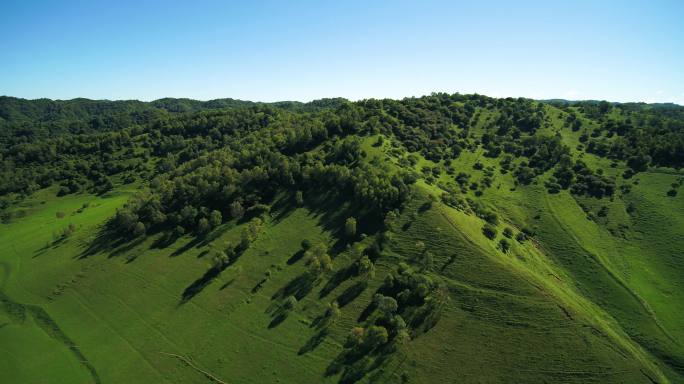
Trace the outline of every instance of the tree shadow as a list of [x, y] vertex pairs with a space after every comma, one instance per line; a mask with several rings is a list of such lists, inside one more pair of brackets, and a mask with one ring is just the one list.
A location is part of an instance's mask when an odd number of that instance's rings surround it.
[[377, 309], [377, 304], [375, 300], [372, 300], [361, 313], [358, 318], [357, 322], [361, 323], [367, 320], [370, 315]]
[[181, 300], [181, 304], [185, 303], [191, 299], [199, 293], [217, 277], [221, 273], [221, 268], [212, 267], [206, 271], [203, 275], [192, 283], [183, 291]]
[[[132, 250], [134, 248], [142, 243], [146, 240], [146, 236], [141, 236], [133, 238], [128, 238], [124, 237], [113, 229], [110, 223], [106, 223], [99, 230], [94, 240], [92, 240], [82, 252], [74, 257], [77, 259], [84, 259], [99, 253], [107, 253], [107, 258], [114, 258]], [[131, 262], [130, 258], [127, 262]]]
[[260, 281], [252, 288], [251, 293], [254, 294], [259, 292], [263, 287], [263, 286], [267, 281], [267, 279], [265, 278]]
[[273, 222], [276, 223], [280, 222], [289, 216], [297, 207], [294, 203], [294, 198], [292, 193], [283, 194], [273, 201], [271, 208], [271, 217]]
[[199, 247], [202, 242], [202, 239], [197, 237], [192, 239], [185, 244], [181, 247], [176, 250], [169, 256], [174, 257], [181, 255], [194, 247]]
[[289, 265], [293, 265], [294, 264], [298, 261], [304, 256], [305, 252], [304, 250], [299, 250], [292, 256], [288, 259], [286, 263]]
[[364, 280], [365, 281], [360, 281], [356, 283], [349, 287], [336, 298], [340, 308], [342, 308], [354, 300], [364, 292], [368, 285], [368, 282]]
[[345, 281], [353, 276], [356, 268], [353, 264], [339, 270], [330, 278], [326, 284], [321, 290], [319, 294], [319, 298], [324, 298], [329, 294], [336, 288]]
[[290, 312], [284, 311], [275, 315], [270, 323], [269, 322], [268, 328], [271, 329], [276, 327], [286, 320]]
[[158, 249], [163, 249], [168, 247], [175, 243], [178, 239], [183, 236], [176, 233], [173, 231], [166, 231], [160, 236], [152, 243], [151, 248]]
[[320, 281], [316, 275], [308, 271], [307, 271], [293, 279], [271, 296], [271, 300], [281, 299], [291, 295], [300, 300], [310, 293], [314, 286]]
[[108, 252], [121, 246], [126, 244], [127, 240], [118, 233], [112, 228], [110, 223], [105, 223], [98, 231], [95, 237], [82, 252], [74, 257], [78, 259], [84, 259], [102, 252]]
[[451, 255], [441, 268], [440, 271], [443, 272], [451, 265], [455, 262], [456, 258], [456, 255]]
[[338, 383], [343, 384], [350, 384], [355, 383], [363, 379], [368, 374], [381, 368], [387, 361], [391, 355], [393, 348], [391, 343], [388, 343], [383, 346], [377, 348], [371, 349], [360, 346], [344, 350], [330, 363], [325, 372], [325, 376], [330, 376], [341, 373]]
[[325, 339], [328, 336], [329, 332], [327, 328], [324, 328], [319, 331], [307, 341], [305, 345], [300, 348], [297, 355], [302, 355], [312, 351], [320, 345]]
[[[237, 246], [234, 255], [227, 263], [213, 266], [206, 271], [202, 276], [186, 287], [181, 296], [181, 300], [180, 304], [184, 304], [198, 294], [216, 278], [220, 275], [223, 270], [234, 264], [246, 250], [238, 247]], [[223, 289], [230, 284], [227, 283], [219, 289]]]
[[286, 320], [290, 313], [291, 309], [289, 310], [281, 303], [273, 303], [267, 308], [266, 313], [270, 314], [272, 319], [268, 325], [268, 329], [272, 329], [276, 327]]
[[219, 290], [223, 290], [228, 287], [232, 285], [236, 280], [237, 279], [232, 279], [222, 285], [219, 289]]

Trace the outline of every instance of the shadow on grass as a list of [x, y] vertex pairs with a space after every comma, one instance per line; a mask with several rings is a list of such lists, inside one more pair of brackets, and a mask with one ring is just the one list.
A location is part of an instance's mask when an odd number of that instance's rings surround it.
[[107, 253], [109, 258], [116, 257], [131, 250], [142, 243], [146, 238], [142, 236], [134, 238], [128, 238], [124, 237], [113, 229], [109, 223], [107, 223], [100, 229], [94, 240], [90, 242], [86, 248], [78, 255], [74, 258], [80, 259], [84, 259], [99, 253]]
[[232, 279], [222, 285], [219, 289], [219, 290], [223, 290], [228, 287], [232, 285], [236, 280], [237, 279]]
[[298, 355], [302, 355], [312, 351], [322, 343], [329, 334], [327, 327], [319, 331], [307, 341], [307, 343], [298, 350]]
[[353, 264], [339, 270], [330, 278], [326, 284], [321, 290], [319, 294], [319, 298], [323, 298], [325, 297], [341, 284], [353, 276], [356, 268], [354, 264]]
[[[234, 264], [242, 255], [247, 250], [236, 247], [234, 255], [227, 263], [209, 268], [202, 276], [186, 287], [181, 296], [180, 304], [182, 305], [190, 300], [198, 294], [220, 275], [223, 270]], [[232, 283], [234, 279], [224, 285], [219, 289], [223, 289]]]
[[184, 304], [198, 294], [218, 276], [223, 269], [213, 267], [205, 272], [205, 274], [196, 280], [191, 284], [183, 291], [181, 300], [181, 304]]
[[305, 251], [303, 250], [299, 250], [292, 256], [287, 260], [287, 264], [289, 265], [293, 265], [294, 264], [298, 261], [302, 259], [305, 253]]
[[274, 316], [271, 322], [269, 323], [268, 328], [271, 329], [276, 327], [282, 323], [288, 317], [289, 313], [290, 312], [284, 311], [282, 311]]
[[368, 285], [368, 282], [364, 280], [365, 281], [360, 281], [349, 287], [336, 298], [340, 308], [341, 308], [352, 302], [354, 300], [364, 292]]
[[375, 349], [369, 349], [362, 346], [350, 349], [346, 349], [333, 360], [326, 369], [325, 376], [332, 376], [337, 374], [341, 374], [338, 382], [341, 384], [350, 384], [355, 383], [361, 380], [370, 373], [381, 368], [391, 355], [392, 351], [391, 343]]
[[293, 279], [271, 296], [272, 300], [282, 299], [288, 296], [293, 296], [298, 300], [300, 300], [310, 293], [313, 288], [320, 280], [314, 273], [307, 271]]

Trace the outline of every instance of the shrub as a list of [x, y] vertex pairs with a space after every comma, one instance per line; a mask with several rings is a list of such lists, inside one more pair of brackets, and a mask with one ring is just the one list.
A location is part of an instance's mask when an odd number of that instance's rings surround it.
[[482, 231], [485, 236], [491, 240], [492, 240], [496, 237], [497, 233], [497, 231], [495, 227], [489, 223], [485, 223], [483, 227]]
[[527, 240], [527, 235], [523, 232], [519, 232], [516, 236], [516, 240], [521, 243]]
[[500, 249], [504, 252], [508, 252], [508, 251], [510, 248], [510, 244], [508, 240], [504, 238], [500, 240], [499, 245]]

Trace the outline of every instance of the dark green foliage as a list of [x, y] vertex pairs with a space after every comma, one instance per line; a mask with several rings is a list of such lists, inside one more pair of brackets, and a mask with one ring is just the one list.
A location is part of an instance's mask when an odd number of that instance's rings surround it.
[[510, 243], [507, 239], [503, 238], [499, 241], [499, 248], [504, 252], [508, 252], [508, 251], [510, 248]]
[[497, 234], [497, 231], [495, 227], [488, 223], [485, 223], [485, 224], [482, 229], [483, 234], [492, 241], [496, 236]]

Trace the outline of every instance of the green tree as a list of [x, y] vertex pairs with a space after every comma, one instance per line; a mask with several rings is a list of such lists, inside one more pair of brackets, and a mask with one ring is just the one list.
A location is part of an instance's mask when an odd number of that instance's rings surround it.
[[212, 228], [216, 228], [222, 224], [222, 213], [217, 210], [213, 210], [210, 215], [209, 222]]
[[364, 278], [373, 278], [375, 273], [375, 267], [373, 263], [367, 255], [363, 255], [357, 263], [357, 271], [358, 275]]
[[349, 217], [345, 222], [345, 232], [348, 237], [353, 237], [356, 235], [357, 231], [357, 222], [355, 218], [353, 217]]
[[502, 238], [499, 243], [499, 246], [502, 251], [506, 253], [510, 248], [510, 243], [507, 239], [503, 238]]
[[204, 234], [210, 231], [211, 227], [209, 223], [209, 220], [205, 218], [200, 218], [198, 221], [197, 225], [197, 229], [198, 233], [203, 234]]
[[483, 227], [482, 231], [485, 236], [491, 240], [492, 240], [496, 237], [497, 233], [497, 232], [496, 228], [492, 225], [488, 223], [486, 223]]
[[374, 298], [375, 303], [379, 312], [384, 318], [391, 319], [398, 310], [398, 303], [394, 298], [382, 295], [383, 294], [377, 294]]
[[365, 334], [364, 343], [368, 348], [373, 349], [386, 344], [389, 338], [388, 332], [386, 328], [382, 326], [373, 325], [367, 328]]
[[295, 296], [291, 295], [287, 297], [283, 303], [283, 308], [287, 311], [291, 311], [295, 309], [298, 303], [298, 301]]
[[244, 216], [245, 210], [240, 201], [236, 200], [231, 203], [230, 207], [230, 211], [231, 217], [238, 220], [242, 218]]
[[135, 225], [133, 229], [133, 235], [137, 237], [140, 236], [144, 235], [146, 231], [146, 228], [143, 222], [138, 221]]

